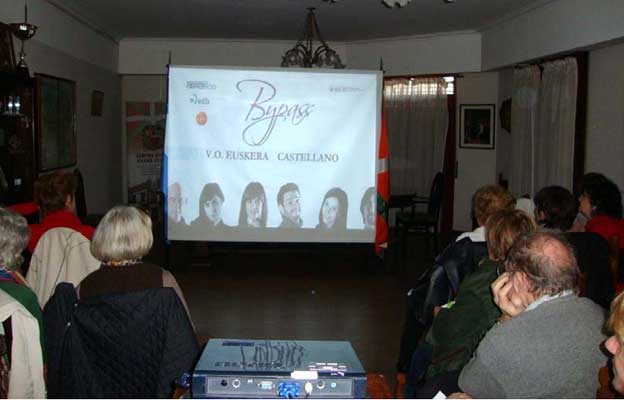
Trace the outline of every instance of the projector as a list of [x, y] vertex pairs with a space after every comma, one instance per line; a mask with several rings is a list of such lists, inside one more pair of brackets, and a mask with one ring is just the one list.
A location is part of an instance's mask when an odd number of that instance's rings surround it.
[[191, 392], [193, 398], [366, 398], [366, 374], [350, 343], [345, 341], [252, 340], [244, 339], [210, 339], [192, 375]]

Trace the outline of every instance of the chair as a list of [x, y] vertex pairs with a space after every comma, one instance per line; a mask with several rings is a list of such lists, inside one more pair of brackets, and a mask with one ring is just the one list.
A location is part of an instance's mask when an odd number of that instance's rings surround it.
[[103, 216], [104, 215], [98, 214], [88, 214], [87, 211], [85, 191], [84, 181], [80, 171], [77, 167], [73, 172], [74, 178], [75, 176], [76, 186], [75, 200], [76, 208], [76, 214], [80, 220], [83, 224], [91, 226], [96, 227]]
[[[435, 175], [431, 185], [429, 197], [413, 196], [411, 208], [410, 212], [398, 213], [396, 220], [396, 226], [400, 233], [404, 253], [406, 249], [407, 232], [414, 232], [423, 233], [426, 239], [426, 244], [428, 251], [431, 238], [433, 238], [434, 246], [434, 253], [437, 253], [439, 249], [438, 244], [438, 233], [439, 217], [444, 194], [444, 177], [443, 173], [439, 172]], [[416, 212], [416, 206], [420, 204], [427, 204], [427, 212]]]

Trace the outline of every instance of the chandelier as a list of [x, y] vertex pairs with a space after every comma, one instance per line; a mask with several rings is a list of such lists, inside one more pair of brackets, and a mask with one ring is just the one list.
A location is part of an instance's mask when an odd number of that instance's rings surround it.
[[395, 5], [399, 7], [403, 7], [407, 5], [411, 0], [382, 0], [384, 4], [388, 7], [393, 8], [395, 7]]
[[[281, 67], [303, 67], [308, 68], [312, 67], [341, 69], [346, 67], [342, 63], [339, 55], [326, 44], [321, 35], [318, 28], [314, 12], [314, 8], [308, 8], [308, 12], [305, 23], [303, 34], [294, 47], [287, 51], [282, 58]], [[313, 44], [315, 40], [321, 43], [314, 51]]]

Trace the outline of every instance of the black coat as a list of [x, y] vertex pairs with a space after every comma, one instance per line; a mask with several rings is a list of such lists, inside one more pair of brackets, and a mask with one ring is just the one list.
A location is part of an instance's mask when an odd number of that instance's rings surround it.
[[170, 288], [161, 288], [135, 292], [106, 295], [78, 301], [72, 284], [60, 283], [44, 309], [45, 346], [49, 356], [48, 381], [48, 397], [93, 398], [171, 398], [174, 388], [174, 380], [193, 369], [199, 353], [199, 347], [192, 327], [184, 308], [175, 292]]

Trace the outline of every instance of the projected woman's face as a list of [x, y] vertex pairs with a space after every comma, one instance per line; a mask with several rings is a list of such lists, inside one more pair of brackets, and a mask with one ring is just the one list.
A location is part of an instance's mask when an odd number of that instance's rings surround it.
[[339, 200], [335, 197], [329, 197], [325, 199], [322, 208], [322, 216], [323, 224], [328, 230], [334, 226], [339, 210], [340, 205]]
[[376, 197], [373, 193], [367, 200], [364, 206], [363, 211], [363, 217], [366, 230], [367, 229], [375, 229], [375, 203]]
[[247, 222], [248, 226], [256, 227], [260, 227], [261, 216], [263, 207], [263, 199], [259, 197], [247, 199], [245, 203], [246, 210], [247, 216]]
[[212, 225], [217, 225], [221, 220], [222, 200], [219, 196], [215, 196], [204, 203], [204, 210], [208, 219]]

